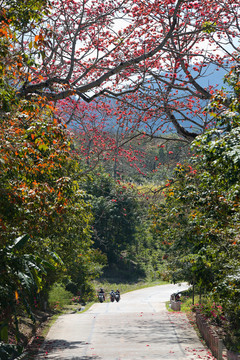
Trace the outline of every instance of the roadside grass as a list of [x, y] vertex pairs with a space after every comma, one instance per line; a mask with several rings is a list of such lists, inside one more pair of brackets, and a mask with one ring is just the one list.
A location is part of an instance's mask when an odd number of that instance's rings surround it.
[[[193, 303], [192, 298], [190, 295], [191, 292], [188, 290], [184, 291], [183, 292], [181, 298], [181, 312], [188, 314], [192, 313], [192, 305]], [[171, 309], [170, 305], [170, 301], [167, 301], [166, 303], [166, 307], [168, 311], [173, 312], [175, 311]], [[195, 295], [195, 301], [194, 299], [195, 304], [199, 302], [199, 295]]]
[[[192, 306], [193, 304], [192, 297], [186, 294], [184, 294], [181, 298], [181, 311], [186, 313], [188, 312], [192, 312]], [[194, 301], [195, 305], [197, 303], [199, 303], [200, 297], [199, 299], [199, 295], [196, 295]]]

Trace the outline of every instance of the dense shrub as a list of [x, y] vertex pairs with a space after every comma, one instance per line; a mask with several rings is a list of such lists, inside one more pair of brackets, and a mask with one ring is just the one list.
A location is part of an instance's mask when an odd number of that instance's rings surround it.
[[67, 291], [63, 285], [58, 283], [55, 283], [52, 287], [49, 293], [48, 301], [50, 307], [56, 309], [60, 309], [66, 305], [68, 305], [71, 303], [73, 295], [71, 292]]

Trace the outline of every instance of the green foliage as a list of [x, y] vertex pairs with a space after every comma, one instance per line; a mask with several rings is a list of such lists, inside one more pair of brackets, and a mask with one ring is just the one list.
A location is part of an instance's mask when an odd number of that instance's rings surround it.
[[164, 276], [164, 263], [163, 256], [164, 252], [160, 244], [152, 234], [149, 230], [150, 223], [148, 218], [144, 218], [141, 224], [138, 225], [136, 229], [135, 242], [131, 245], [130, 250], [130, 256], [131, 260], [137, 263], [139, 268], [139, 272], [149, 281], [153, 281], [157, 279], [162, 279]]
[[66, 305], [68, 305], [71, 303], [73, 296], [73, 294], [65, 289], [65, 288], [62, 284], [56, 283], [54, 283], [49, 292], [48, 301], [51, 308], [58, 310], [62, 308]]
[[209, 21], [208, 21], [204, 23], [203, 23], [202, 27], [202, 31], [208, 33], [208, 34], [212, 33], [216, 31], [216, 23], [213, 23]]
[[[182, 295], [181, 293], [181, 311], [184, 312], [188, 313], [192, 311], [193, 311], [193, 303], [191, 294], [187, 294], [183, 293]], [[195, 295], [194, 299], [196, 304], [199, 304], [199, 295], [195, 294]]]
[[107, 262], [108, 268], [105, 272], [109, 271], [126, 279], [141, 278], [147, 277], [150, 280], [161, 278], [162, 272], [162, 252], [149, 230], [149, 223], [147, 210], [149, 205], [145, 197], [139, 196], [139, 189], [132, 183], [126, 183], [119, 181], [115, 181], [107, 174], [101, 170], [97, 175], [94, 175], [81, 185], [85, 190], [88, 195], [87, 199], [91, 205], [94, 217], [92, 238], [94, 242], [94, 247], [107, 256]]
[[139, 203], [136, 198], [136, 192], [131, 188], [119, 183], [115, 183], [113, 179], [104, 173], [98, 173], [93, 180], [89, 179], [86, 183], [83, 184], [85, 190], [89, 196], [88, 198], [92, 208], [94, 217], [93, 232], [93, 239], [95, 248], [97, 248], [107, 255], [108, 259], [108, 263], [113, 263], [120, 257], [122, 252], [134, 241], [134, 236], [137, 224], [139, 220], [140, 212]]
[[3, 18], [0, 20], [9, 20], [18, 30], [26, 28], [31, 22], [34, 24], [41, 20], [42, 16], [47, 10], [48, 0], [41, 0], [37, 2], [34, 0], [8, 0], [1, 2], [1, 6], [6, 12], [5, 16], [0, 16]]
[[[0, 321], [7, 325], [11, 321], [14, 314], [16, 329], [16, 337], [19, 342], [19, 337], [17, 311], [17, 307], [21, 304], [22, 305], [34, 322], [34, 316], [32, 312], [32, 308], [34, 304], [34, 300], [38, 297], [38, 293], [42, 289], [43, 279], [47, 274], [47, 270], [53, 268], [53, 265], [40, 257], [24, 251], [26, 244], [30, 239], [27, 235], [17, 238], [13, 243], [3, 247], [0, 251], [1, 262], [0, 269], [0, 306], [1, 312]], [[49, 258], [56, 264], [53, 256], [49, 253]]]

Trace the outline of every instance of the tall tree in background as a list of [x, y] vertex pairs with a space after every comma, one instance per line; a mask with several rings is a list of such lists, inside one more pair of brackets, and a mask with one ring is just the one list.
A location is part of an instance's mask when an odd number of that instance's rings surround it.
[[107, 174], [102, 171], [91, 179], [90, 179], [82, 185], [89, 196], [89, 201], [93, 208], [94, 221], [93, 226], [93, 236], [94, 246], [102, 251], [107, 255], [109, 264], [112, 265], [114, 262], [119, 261], [122, 254], [134, 240], [134, 236], [136, 231], [136, 227], [139, 221], [140, 210], [138, 201], [136, 198], [136, 191], [129, 185], [121, 184], [119, 180], [117, 185], [112, 178]]
[[106, 255], [108, 261], [106, 274], [114, 277], [117, 273], [117, 278], [122, 277], [125, 281], [134, 279], [146, 277], [150, 280], [161, 277], [162, 259], [162, 253], [159, 245], [149, 231], [149, 221], [147, 211], [149, 204], [148, 198], [143, 193], [135, 184], [123, 182], [119, 180], [115, 182], [112, 177], [105, 173], [101, 168], [98, 173], [81, 184], [87, 193], [88, 202], [92, 205], [94, 219], [93, 226], [92, 239], [94, 243], [94, 248], [100, 249], [102, 253]]

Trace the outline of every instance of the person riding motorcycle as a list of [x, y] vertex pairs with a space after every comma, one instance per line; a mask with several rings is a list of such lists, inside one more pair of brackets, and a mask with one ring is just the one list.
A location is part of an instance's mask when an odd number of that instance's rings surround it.
[[104, 297], [103, 298], [105, 302], [105, 294], [103, 288], [100, 288], [99, 292], [99, 296], [100, 294]]
[[114, 290], [111, 290], [110, 295], [110, 300], [113, 302], [115, 298], [115, 294]]

